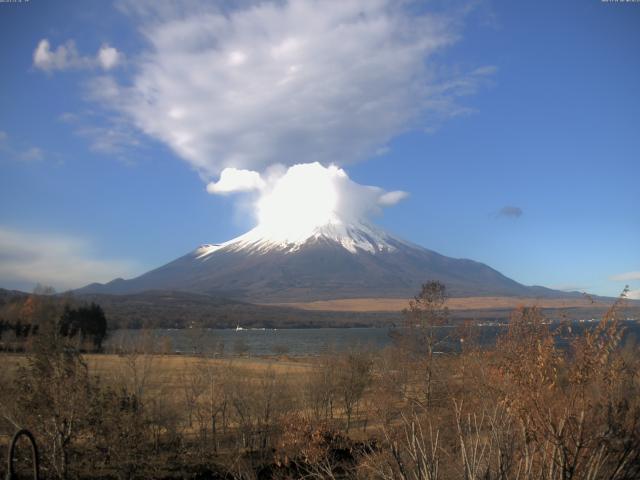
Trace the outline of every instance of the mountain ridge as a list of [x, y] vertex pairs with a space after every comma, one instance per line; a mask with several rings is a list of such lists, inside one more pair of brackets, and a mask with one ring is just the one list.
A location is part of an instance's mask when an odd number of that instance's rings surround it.
[[115, 279], [105, 284], [91, 284], [75, 291], [81, 294], [129, 294], [152, 290], [175, 290], [204, 294], [212, 294], [250, 302], [291, 302], [363, 297], [408, 298], [417, 293], [421, 284], [429, 280], [440, 280], [452, 296], [481, 296], [572, 297], [577, 293], [561, 292], [538, 286], [525, 286], [509, 278], [487, 265], [473, 260], [451, 258], [398, 238], [366, 222], [345, 222], [335, 221], [303, 231], [273, 232], [261, 225], [223, 244], [205, 244], [175, 260], [132, 279]]

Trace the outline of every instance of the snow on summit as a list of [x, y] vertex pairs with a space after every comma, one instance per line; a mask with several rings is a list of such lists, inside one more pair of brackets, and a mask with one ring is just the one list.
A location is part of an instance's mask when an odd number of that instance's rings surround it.
[[307, 232], [302, 230], [288, 236], [278, 234], [274, 235], [272, 230], [259, 225], [250, 231], [223, 244], [204, 245], [195, 251], [197, 258], [205, 258], [218, 250], [233, 251], [245, 251], [257, 253], [267, 253], [274, 250], [289, 252], [297, 251], [306, 244], [324, 240], [338, 244], [353, 254], [363, 251], [374, 253], [385, 251], [390, 252], [396, 249], [395, 243], [400, 241], [378, 228], [363, 222], [348, 224], [338, 221], [315, 227]]

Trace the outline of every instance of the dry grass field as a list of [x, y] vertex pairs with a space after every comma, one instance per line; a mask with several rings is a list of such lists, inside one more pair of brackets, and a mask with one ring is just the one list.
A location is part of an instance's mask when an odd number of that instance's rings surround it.
[[[261, 377], [267, 372], [272, 372], [278, 376], [286, 378], [294, 382], [307, 376], [313, 367], [312, 360], [301, 357], [252, 357], [207, 358], [200, 356], [195, 356], [154, 354], [134, 355], [102, 354], [85, 354], [83, 357], [90, 373], [104, 379], [121, 378], [131, 371], [133, 363], [137, 364], [137, 369], [146, 369], [145, 373], [152, 382], [153, 386], [164, 390], [181, 389], [186, 375], [196, 367], [207, 366], [233, 370], [244, 376], [251, 377]], [[0, 353], [0, 362], [4, 374], [11, 376], [15, 373], [18, 367], [26, 365], [27, 361], [27, 354]]]
[[[450, 310], [455, 311], [490, 309], [513, 309], [523, 305], [557, 309], [568, 308], [591, 308], [596, 307], [607, 308], [615, 301], [607, 302], [600, 300], [593, 302], [587, 298], [572, 298], [544, 299], [521, 297], [464, 297], [462, 298], [449, 298], [446, 304]], [[350, 299], [343, 299], [319, 301], [270, 304], [274, 305], [291, 307], [313, 311], [362, 312], [397, 312], [407, 307], [408, 300], [403, 298], [354, 298]]]

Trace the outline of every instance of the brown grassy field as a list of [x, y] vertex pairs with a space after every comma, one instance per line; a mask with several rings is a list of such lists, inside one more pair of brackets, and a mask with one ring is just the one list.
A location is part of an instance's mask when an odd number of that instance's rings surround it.
[[[555, 309], [570, 308], [590, 308], [597, 307], [606, 308], [614, 301], [608, 302], [600, 300], [593, 302], [587, 298], [576, 298], [542, 299], [522, 297], [464, 297], [462, 298], [452, 298], [448, 299], [447, 305], [450, 310], [457, 311], [491, 309], [512, 309], [524, 305]], [[361, 312], [397, 312], [407, 307], [408, 299], [398, 298], [355, 298], [351, 299], [343, 299], [307, 302], [279, 303], [274, 305], [292, 307], [312, 311]]]
[[[286, 357], [256, 357], [250, 358], [236, 357], [209, 359], [197, 356], [173, 355], [146, 355], [138, 357], [138, 361], [144, 357], [153, 377], [162, 378], [164, 387], [177, 386], [182, 384], [185, 372], [204, 362], [213, 366], [237, 369], [247, 375], [260, 376], [269, 370], [277, 375], [289, 378], [304, 377], [312, 368], [312, 360], [299, 357], [292, 358]], [[85, 354], [83, 357], [86, 362], [90, 372], [103, 378], [109, 378], [115, 373], [125, 372], [132, 357], [128, 355], [106, 354]], [[26, 365], [27, 355], [19, 353], [0, 353], [0, 363], [4, 372], [9, 375], [13, 374], [19, 366]]]

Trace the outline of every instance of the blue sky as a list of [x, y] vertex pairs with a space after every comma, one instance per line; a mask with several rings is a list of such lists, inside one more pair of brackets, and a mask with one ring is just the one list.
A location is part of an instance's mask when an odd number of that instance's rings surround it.
[[[373, 220], [397, 235], [446, 255], [480, 260], [523, 283], [617, 295], [626, 284], [640, 293], [640, 4], [594, 1], [433, 3], [398, 7], [381, 0], [348, 2], [353, 11], [304, 0], [260, 8], [243, 1], [237, 6], [185, 3], [181, 9], [145, 2], [30, 2], [0, 4], [0, 287], [30, 289], [37, 280], [63, 289], [142, 273], [188, 252], [200, 244], [227, 240], [253, 227], [255, 220], [242, 205], [249, 201], [246, 194], [212, 195], [206, 190], [226, 167], [265, 172], [272, 163], [335, 162], [356, 182], [410, 194]], [[282, 81], [284, 96], [273, 95], [274, 68], [286, 65], [293, 84]], [[261, 46], [272, 40], [277, 47], [268, 63]], [[356, 111], [360, 104], [372, 107], [365, 117]]]

